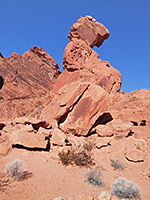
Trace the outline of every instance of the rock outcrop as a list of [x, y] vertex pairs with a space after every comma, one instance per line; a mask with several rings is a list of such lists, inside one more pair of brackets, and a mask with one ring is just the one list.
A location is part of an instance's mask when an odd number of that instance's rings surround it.
[[55, 79], [59, 76], [60, 72], [57, 64], [51, 56], [45, 52], [42, 48], [38, 47], [33, 47], [28, 51], [21, 56], [20, 54], [12, 53], [10, 57], [6, 58], [0, 57], [0, 118], [6, 118], [4, 119], [19, 117], [26, 115], [35, 115], [41, 112], [43, 102], [49, 97], [45, 95], [51, 90], [54, 83]]
[[120, 96], [112, 106], [111, 104], [108, 110], [111, 112], [115, 119], [120, 119], [124, 121], [126, 121], [126, 120], [130, 122], [135, 126], [145, 126], [149, 125], [150, 127], [150, 89], [142, 89], [129, 93], [128, 95], [127, 93], [125, 94], [120, 95]]
[[[112, 67], [110, 65], [107, 61], [103, 61], [98, 58], [98, 54], [91, 48], [95, 45], [100, 46], [104, 40], [108, 38], [109, 34], [108, 30], [101, 24], [89, 16], [82, 17], [72, 26], [68, 36], [71, 39], [66, 47], [63, 60], [64, 71], [56, 80], [53, 87], [54, 97], [50, 103], [43, 110], [41, 114], [41, 119], [46, 121], [50, 126], [60, 128], [63, 132], [75, 135], [86, 136], [95, 133], [101, 137], [109, 137], [113, 136], [117, 139], [128, 137], [134, 134], [136, 126], [137, 123], [140, 127], [142, 126], [149, 125], [150, 114], [149, 94], [149, 90], [141, 90], [128, 94], [119, 92], [121, 85], [121, 75], [119, 71]], [[137, 134], [138, 136], [138, 131], [136, 129]]]
[[[67, 84], [58, 91], [52, 101], [48, 106], [44, 108], [41, 114], [41, 118], [47, 122], [50, 126], [55, 127], [55, 126], [61, 128], [64, 132], [69, 133], [71, 133], [75, 135], [88, 135], [91, 131], [96, 121], [98, 125], [100, 122], [100, 116], [103, 115], [111, 101], [111, 97], [108, 94], [102, 87], [86, 82], [72, 82], [74, 83], [69, 83]], [[111, 122], [112, 118], [110, 118]]]
[[80, 17], [80, 19], [72, 26], [68, 36], [70, 39], [75, 38], [81, 39], [84, 40], [92, 49], [95, 46], [100, 47], [102, 45], [103, 41], [109, 37], [109, 32], [104, 25], [98, 22], [91, 16], [87, 16], [85, 17]]
[[109, 37], [109, 33], [105, 26], [98, 22], [97, 22], [88, 16], [85, 17], [81, 17], [71, 28], [70, 32], [68, 36], [71, 39], [65, 49], [63, 60], [63, 64], [64, 72], [60, 75], [55, 84], [52, 91], [56, 92], [63, 86], [68, 83], [78, 81], [83, 82], [91, 82], [104, 88], [107, 92], [111, 93], [115, 93], [119, 91], [121, 86], [121, 80], [122, 78], [120, 72], [114, 68], [106, 61], [102, 61], [94, 50], [92, 50], [92, 47], [96, 46], [100, 47], [103, 41]]
[[89, 16], [85, 16], [87, 17], [82, 17], [72, 26], [68, 36], [70, 40], [67, 46], [66, 45], [63, 61], [64, 72], [57, 78], [55, 82], [52, 90], [54, 94], [54, 98], [50, 104], [44, 108], [41, 114], [41, 119], [46, 121], [49, 125], [49, 126], [61, 128], [64, 132], [71, 132], [75, 135], [80, 135], [85, 136], [92, 133], [94, 127], [100, 123], [101, 118], [109, 106], [113, 101], [115, 97], [119, 92], [121, 85], [121, 76], [120, 72], [112, 67], [107, 61], [103, 61], [98, 58], [98, 54], [91, 48], [95, 45], [99, 47], [103, 42], [104, 40], [108, 38], [109, 34], [108, 30], [101, 24]]

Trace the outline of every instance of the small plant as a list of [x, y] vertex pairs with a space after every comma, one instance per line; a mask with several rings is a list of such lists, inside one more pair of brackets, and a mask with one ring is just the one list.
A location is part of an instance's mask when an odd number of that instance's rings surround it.
[[88, 154], [84, 149], [83, 151], [75, 153], [74, 156], [74, 163], [77, 165], [81, 166], [85, 166], [89, 164], [92, 164], [92, 161], [91, 154]]
[[104, 184], [101, 178], [101, 176], [102, 176], [100, 171], [96, 169], [92, 169], [85, 175], [86, 181], [87, 182], [94, 186], [99, 187], [104, 187]]
[[128, 181], [127, 179], [123, 178], [119, 178], [114, 182], [113, 182], [111, 186], [112, 189], [111, 193], [116, 196], [120, 198], [120, 199], [124, 199], [122, 198], [127, 199], [127, 198], [130, 199], [136, 199], [140, 198], [140, 191], [139, 187], [135, 185], [133, 181]]
[[92, 164], [92, 159], [91, 154], [84, 150], [78, 151], [72, 150], [72, 149], [65, 152], [63, 149], [62, 152], [59, 152], [58, 155], [61, 161], [64, 165], [72, 164], [74, 163], [79, 166], [87, 166], [88, 164]]
[[18, 180], [23, 179], [25, 176], [25, 166], [22, 160], [17, 159], [15, 160], [14, 161], [7, 164], [6, 169], [6, 173], [7, 175], [12, 177], [13, 179]]
[[90, 142], [86, 143], [83, 144], [83, 149], [87, 151], [91, 151], [93, 147], [93, 144]]
[[63, 149], [62, 152], [59, 152], [58, 155], [62, 163], [65, 165], [71, 164], [73, 160], [74, 154], [72, 150], [68, 150], [66, 153]]
[[136, 149], [140, 150], [141, 148], [141, 147], [140, 143], [137, 143], [136, 145]]
[[121, 170], [124, 170], [125, 168], [124, 164], [118, 159], [113, 159], [109, 160], [111, 161], [111, 166], [113, 166], [114, 170], [119, 170], [117, 169]]

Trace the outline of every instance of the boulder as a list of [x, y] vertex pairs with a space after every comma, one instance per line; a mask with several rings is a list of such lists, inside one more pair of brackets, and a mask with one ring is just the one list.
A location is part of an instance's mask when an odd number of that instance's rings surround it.
[[41, 120], [45, 120], [48, 123], [54, 127], [60, 127], [63, 131], [67, 133], [71, 133], [75, 135], [80, 135], [85, 136], [89, 134], [92, 129], [94, 124], [99, 117], [106, 111], [111, 101], [111, 99], [107, 92], [101, 87], [85, 82], [79, 83], [81, 82], [74, 82], [66, 85], [59, 90], [56, 94], [52, 101], [48, 106], [44, 108], [41, 114]]
[[140, 139], [145, 141], [146, 139], [147, 142], [148, 143], [143, 146], [147, 147], [149, 144], [150, 146], [150, 126], [143, 126], [145, 127], [139, 126], [134, 126], [133, 125], [132, 130], [134, 133], [134, 137], [138, 140], [139, 139], [140, 141]]
[[[31, 130], [33, 130], [32, 132], [27, 130], [26, 126], [24, 126], [24, 128], [12, 131], [9, 135], [9, 138], [12, 145], [21, 145], [28, 148], [44, 148], [42, 149], [46, 148], [47, 142], [45, 139], [45, 135], [43, 134], [38, 134], [34, 132], [34, 129]], [[27, 126], [29, 126], [28, 124]]]
[[46, 129], [42, 127], [40, 127], [38, 131], [38, 134], [45, 134], [43, 135], [47, 136], [51, 135], [51, 129]]
[[81, 39], [85, 41], [90, 47], [94, 47], [95, 46], [100, 47], [102, 45], [103, 41], [109, 37], [109, 32], [106, 27], [102, 24], [98, 22], [90, 16], [86, 16], [84, 17], [80, 17], [80, 19], [72, 26], [68, 36], [70, 39], [75, 38]]
[[48, 123], [54, 127], [58, 127], [58, 124], [62, 122], [66, 115], [71, 111], [74, 106], [82, 96], [89, 86], [89, 83], [88, 83], [72, 82], [74, 83], [70, 83], [61, 88], [55, 95], [51, 102], [43, 109], [40, 118], [41, 116], [41, 120], [45, 120]]
[[74, 108], [68, 115], [68, 116], [64, 122], [60, 124], [60, 126], [64, 131], [69, 133], [71, 132], [75, 135], [80, 135], [84, 136], [89, 134], [91, 131], [93, 126], [98, 118], [106, 111], [110, 101], [109, 95], [106, 93], [104, 89], [99, 86], [96, 86], [91, 84], [88, 88], [88, 89], [83, 95], [78, 102]]
[[65, 144], [66, 135], [59, 129], [58, 128], [54, 128], [51, 132], [52, 136], [50, 141], [52, 145], [53, 144], [55, 146], [64, 146]]
[[107, 122], [110, 122], [105, 125], [99, 124], [101, 125], [96, 126], [96, 128], [94, 130], [99, 136], [104, 137], [110, 137], [114, 135], [115, 139], [121, 139], [121, 138], [130, 136], [129, 133], [132, 132], [133, 125], [132, 123], [127, 121], [123, 121], [119, 119], [115, 119], [111, 118], [114, 119]]
[[97, 126], [96, 126], [95, 130], [98, 135], [98, 136], [105, 137], [111, 137], [113, 134], [114, 133], [112, 128], [109, 127], [111, 126], [103, 125], [99, 125]]
[[30, 117], [18, 117], [13, 120], [13, 125], [20, 124], [24, 125], [27, 124], [35, 124], [39, 123], [39, 119], [34, 118]]
[[71, 134], [69, 134], [68, 136], [67, 134], [66, 141], [67, 139], [67, 144], [74, 147], [83, 147], [84, 144], [87, 143], [85, 139], [85, 137], [79, 136], [81, 137], [77, 137]]
[[47, 97], [45, 96], [51, 89], [56, 78], [59, 76], [60, 72], [57, 64], [51, 56], [45, 52], [42, 48], [38, 47], [33, 47], [28, 51], [21, 56], [20, 54], [12, 53], [10, 57], [0, 59], [1, 72], [0, 77], [0, 117], [4, 119], [11, 119], [16, 117], [20, 117], [26, 115], [38, 115], [41, 111], [43, 103]]

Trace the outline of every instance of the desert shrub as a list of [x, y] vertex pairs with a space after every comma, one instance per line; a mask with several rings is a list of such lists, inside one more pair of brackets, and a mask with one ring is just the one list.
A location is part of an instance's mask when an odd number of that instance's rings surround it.
[[61, 161], [64, 165], [72, 164], [74, 163], [79, 166], [85, 166], [89, 164], [92, 164], [92, 160], [91, 153], [86, 152], [88, 151], [83, 150], [77, 151], [71, 149], [65, 152], [63, 149], [62, 151], [58, 153], [58, 155]]
[[111, 166], [113, 166], [114, 170], [119, 170], [117, 169], [121, 170], [124, 170], [125, 168], [124, 164], [118, 159], [113, 159], [109, 160], [111, 161]]
[[83, 145], [83, 149], [87, 151], [91, 151], [93, 147], [93, 144], [90, 142], [85, 143]]
[[124, 198], [125, 200], [126, 198], [133, 199], [131, 198], [136, 199], [140, 197], [140, 191], [139, 187], [135, 185], [133, 181], [128, 181], [127, 179], [123, 178], [119, 178], [114, 182], [112, 183], [111, 188], [112, 188], [111, 193], [116, 196], [120, 198], [120, 199]]
[[87, 182], [94, 186], [100, 187], [104, 187], [104, 184], [101, 177], [102, 175], [100, 171], [96, 169], [92, 169], [85, 175], [86, 181]]
[[58, 153], [58, 155], [62, 163], [65, 165], [71, 164], [73, 161], [74, 154], [72, 150], [69, 150], [65, 152], [63, 149], [62, 151]]
[[6, 173], [7, 175], [12, 177], [13, 179], [18, 180], [23, 179], [25, 175], [25, 166], [22, 160], [18, 159], [15, 159], [14, 161], [7, 164], [6, 167]]
[[74, 163], [77, 165], [81, 166], [85, 166], [89, 164], [92, 164], [92, 161], [91, 154], [88, 154], [84, 149], [83, 151], [75, 153], [74, 156]]

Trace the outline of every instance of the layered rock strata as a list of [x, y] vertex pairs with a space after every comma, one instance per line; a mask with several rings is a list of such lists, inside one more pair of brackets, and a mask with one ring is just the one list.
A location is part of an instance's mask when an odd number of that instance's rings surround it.
[[43, 103], [48, 96], [46, 96], [51, 89], [54, 83], [55, 79], [59, 76], [60, 72], [57, 64], [53, 58], [40, 47], [33, 47], [28, 51], [21, 56], [20, 54], [12, 53], [10, 57], [6, 58], [0, 57], [0, 118], [4, 118], [6, 119], [24, 116], [25, 115], [35, 115], [41, 112], [42, 107]]

